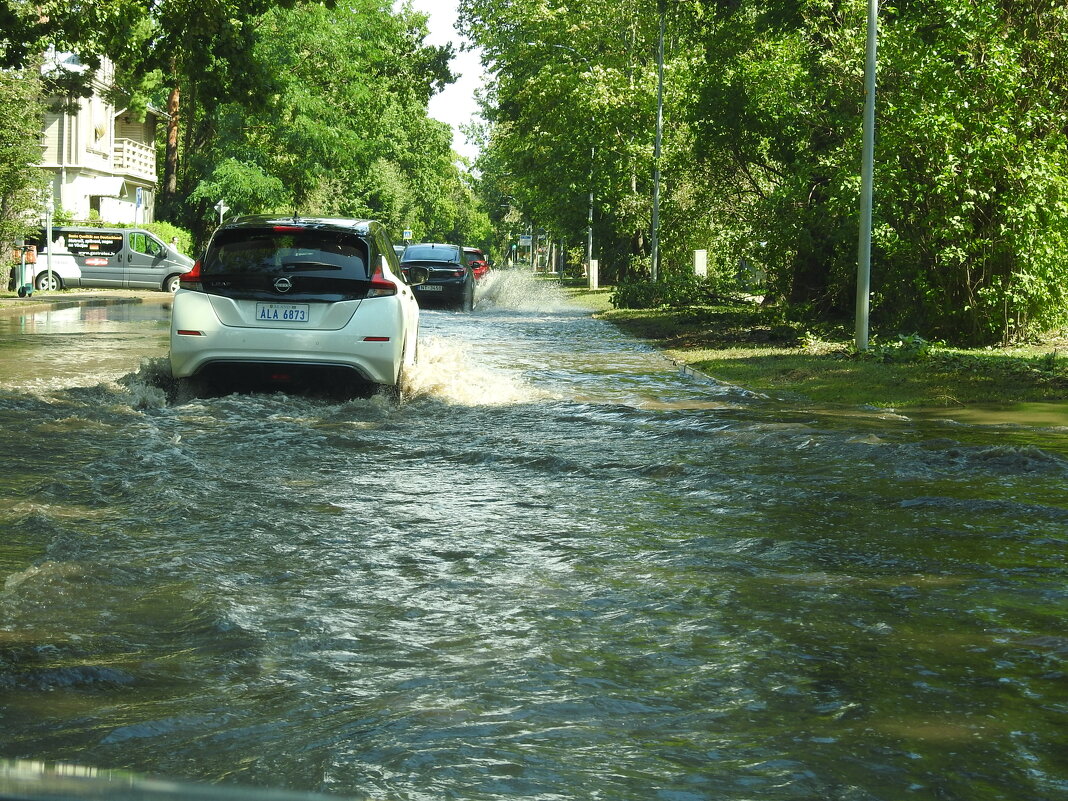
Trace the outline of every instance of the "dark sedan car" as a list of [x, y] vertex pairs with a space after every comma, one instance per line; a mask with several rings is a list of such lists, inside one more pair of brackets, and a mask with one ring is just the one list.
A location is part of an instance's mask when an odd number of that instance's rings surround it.
[[417, 300], [421, 306], [441, 305], [469, 312], [474, 307], [475, 279], [471, 266], [466, 263], [460, 246], [441, 243], [420, 243], [410, 245], [405, 249], [401, 262], [401, 271], [406, 275], [411, 267], [426, 267], [429, 271], [429, 279], [415, 288]]

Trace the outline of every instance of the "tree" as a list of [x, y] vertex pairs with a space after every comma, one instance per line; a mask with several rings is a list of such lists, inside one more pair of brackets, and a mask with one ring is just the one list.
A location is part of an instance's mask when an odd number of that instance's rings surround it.
[[[1065, 125], [1065, 9], [1028, 2], [927, 0], [884, 10], [880, 55], [872, 317], [877, 323], [973, 343], [1018, 337], [1065, 323]], [[712, 168], [728, 198], [734, 192], [740, 236], [766, 242], [772, 294], [823, 319], [845, 319], [853, 309], [864, 25], [863, 2], [743, 0], [732, 4], [704, 3], [693, 27], [703, 44], [703, 63], [692, 73], [699, 102], [689, 110], [700, 137], [697, 155]]]
[[235, 213], [274, 212], [378, 217], [398, 236], [403, 227], [438, 232], [454, 230], [461, 179], [451, 148], [449, 126], [427, 117], [427, 104], [433, 92], [452, 79], [448, 66], [451, 49], [424, 46], [425, 16], [404, 12], [395, 15], [384, 0], [345, 0], [333, 8], [309, 5], [273, 9], [255, 20], [256, 36], [249, 57], [272, 90], [254, 103], [243, 96], [205, 106], [195, 98], [185, 106], [186, 156], [180, 185], [187, 196], [182, 215], [203, 237], [213, 224], [212, 206], [222, 197]]
[[[6, 267], [7, 257], [15, 240], [29, 233], [39, 222], [40, 208], [46, 182], [43, 171], [36, 167], [41, 158], [40, 139], [43, 105], [39, 65], [33, 64], [23, 69], [0, 69], [0, 253], [6, 254], [0, 263]], [[8, 278], [6, 271], [0, 277], [0, 286], [7, 288]]]

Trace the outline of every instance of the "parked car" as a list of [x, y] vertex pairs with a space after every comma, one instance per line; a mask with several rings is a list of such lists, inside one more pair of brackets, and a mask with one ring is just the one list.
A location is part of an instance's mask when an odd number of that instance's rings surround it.
[[51, 230], [51, 271], [45, 247], [46, 232], [42, 230], [26, 242], [37, 246], [37, 258], [31, 269], [33, 285], [37, 290], [53, 290], [66, 288], [91, 287], [154, 289], [173, 292], [177, 290], [179, 276], [190, 271], [194, 264], [193, 260], [165, 244], [147, 230], [136, 229], [59, 226]]
[[201, 260], [183, 277], [173, 303], [170, 337], [170, 362], [174, 378], [192, 384], [195, 392], [221, 386], [228, 388], [298, 385], [350, 391], [379, 385], [401, 387], [405, 369], [416, 362], [419, 309], [411, 288], [428, 279], [427, 269], [411, 268], [403, 278], [392, 245], [380, 223], [367, 220], [250, 216], [230, 220], [215, 231]]
[[440, 243], [421, 243], [408, 245], [401, 260], [401, 270], [406, 272], [417, 267], [429, 268], [429, 280], [416, 287], [418, 300], [421, 305], [445, 305], [463, 311], [471, 311], [474, 305], [475, 278], [471, 267], [466, 263], [460, 246]]
[[483, 252], [479, 249], [471, 247], [462, 247], [464, 262], [470, 266], [477, 282], [487, 277], [490, 273], [490, 265]]

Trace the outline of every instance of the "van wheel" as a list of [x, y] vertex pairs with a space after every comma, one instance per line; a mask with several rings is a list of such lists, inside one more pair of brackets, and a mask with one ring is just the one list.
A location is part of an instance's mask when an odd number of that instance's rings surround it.
[[168, 277], [163, 284], [163, 291], [173, 293], [178, 291], [180, 284], [180, 274], [176, 274]]
[[62, 288], [62, 284], [61, 280], [56, 272], [43, 271], [37, 276], [34, 283], [37, 290], [42, 291], [54, 291]]

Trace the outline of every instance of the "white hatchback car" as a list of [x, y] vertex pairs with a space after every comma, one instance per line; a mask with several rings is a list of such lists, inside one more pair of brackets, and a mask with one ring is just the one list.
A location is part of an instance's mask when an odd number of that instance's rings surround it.
[[182, 278], [173, 303], [170, 337], [171, 374], [198, 394], [207, 390], [307, 387], [336, 391], [357, 391], [382, 385], [401, 388], [405, 368], [415, 363], [420, 312], [410, 286], [426, 281], [427, 271], [402, 276], [393, 246], [380, 223], [370, 220], [252, 216], [229, 221], [215, 231], [201, 260]]

